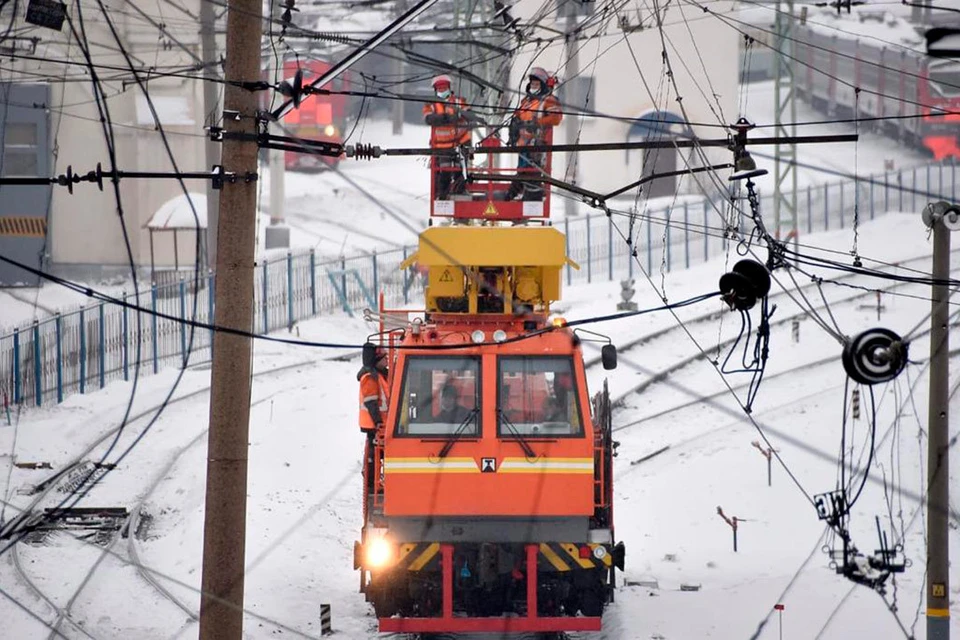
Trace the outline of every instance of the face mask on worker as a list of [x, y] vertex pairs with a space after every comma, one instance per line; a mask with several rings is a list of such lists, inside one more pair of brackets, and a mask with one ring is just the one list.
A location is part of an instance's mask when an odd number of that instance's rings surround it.
[[436, 96], [442, 100], [446, 100], [452, 93], [451, 89], [448, 88], [443, 90], [436, 90]]

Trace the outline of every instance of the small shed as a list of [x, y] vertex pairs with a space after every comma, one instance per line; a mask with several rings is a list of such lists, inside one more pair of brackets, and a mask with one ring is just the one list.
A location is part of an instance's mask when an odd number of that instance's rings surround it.
[[154, 241], [154, 233], [173, 233], [174, 273], [180, 271], [178, 242], [179, 235], [200, 234], [200, 264], [205, 266], [207, 251], [206, 241], [207, 215], [206, 195], [202, 193], [189, 192], [180, 194], [161, 205], [145, 225], [150, 235], [151, 275], [152, 281], [158, 284], [155, 260]]

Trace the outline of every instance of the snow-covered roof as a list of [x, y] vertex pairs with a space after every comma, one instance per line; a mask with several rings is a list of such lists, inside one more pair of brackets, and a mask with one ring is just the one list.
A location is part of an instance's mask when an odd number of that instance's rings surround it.
[[[207, 225], [207, 217], [206, 194], [191, 192], [187, 194], [181, 194], [169, 200], [160, 207], [147, 223], [145, 227], [156, 230], [194, 229], [198, 228], [205, 229]], [[192, 200], [193, 208], [189, 205]], [[196, 213], [194, 217], [194, 209]]]

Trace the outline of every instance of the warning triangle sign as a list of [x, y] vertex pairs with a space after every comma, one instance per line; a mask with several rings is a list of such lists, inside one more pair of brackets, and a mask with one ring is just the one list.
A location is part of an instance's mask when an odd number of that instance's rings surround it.
[[440, 277], [439, 282], [445, 283], [448, 282], [452, 282], [453, 278], [449, 268], [444, 270]]
[[493, 202], [489, 202], [486, 208], [483, 213], [486, 216], [498, 216], [499, 212], [494, 205]]

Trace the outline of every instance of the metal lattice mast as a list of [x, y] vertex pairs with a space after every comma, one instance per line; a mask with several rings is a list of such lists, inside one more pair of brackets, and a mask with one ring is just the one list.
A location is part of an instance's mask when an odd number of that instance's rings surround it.
[[[794, 42], [794, 0], [777, 0], [775, 16], [774, 81], [775, 113], [775, 136], [780, 137], [791, 137], [796, 135], [796, 120], [795, 69], [793, 62]], [[796, 244], [798, 232], [797, 204], [796, 143], [775, 145], [774, 178], [774, 232], [776, 237], [786, 239], [792, 237]]]

